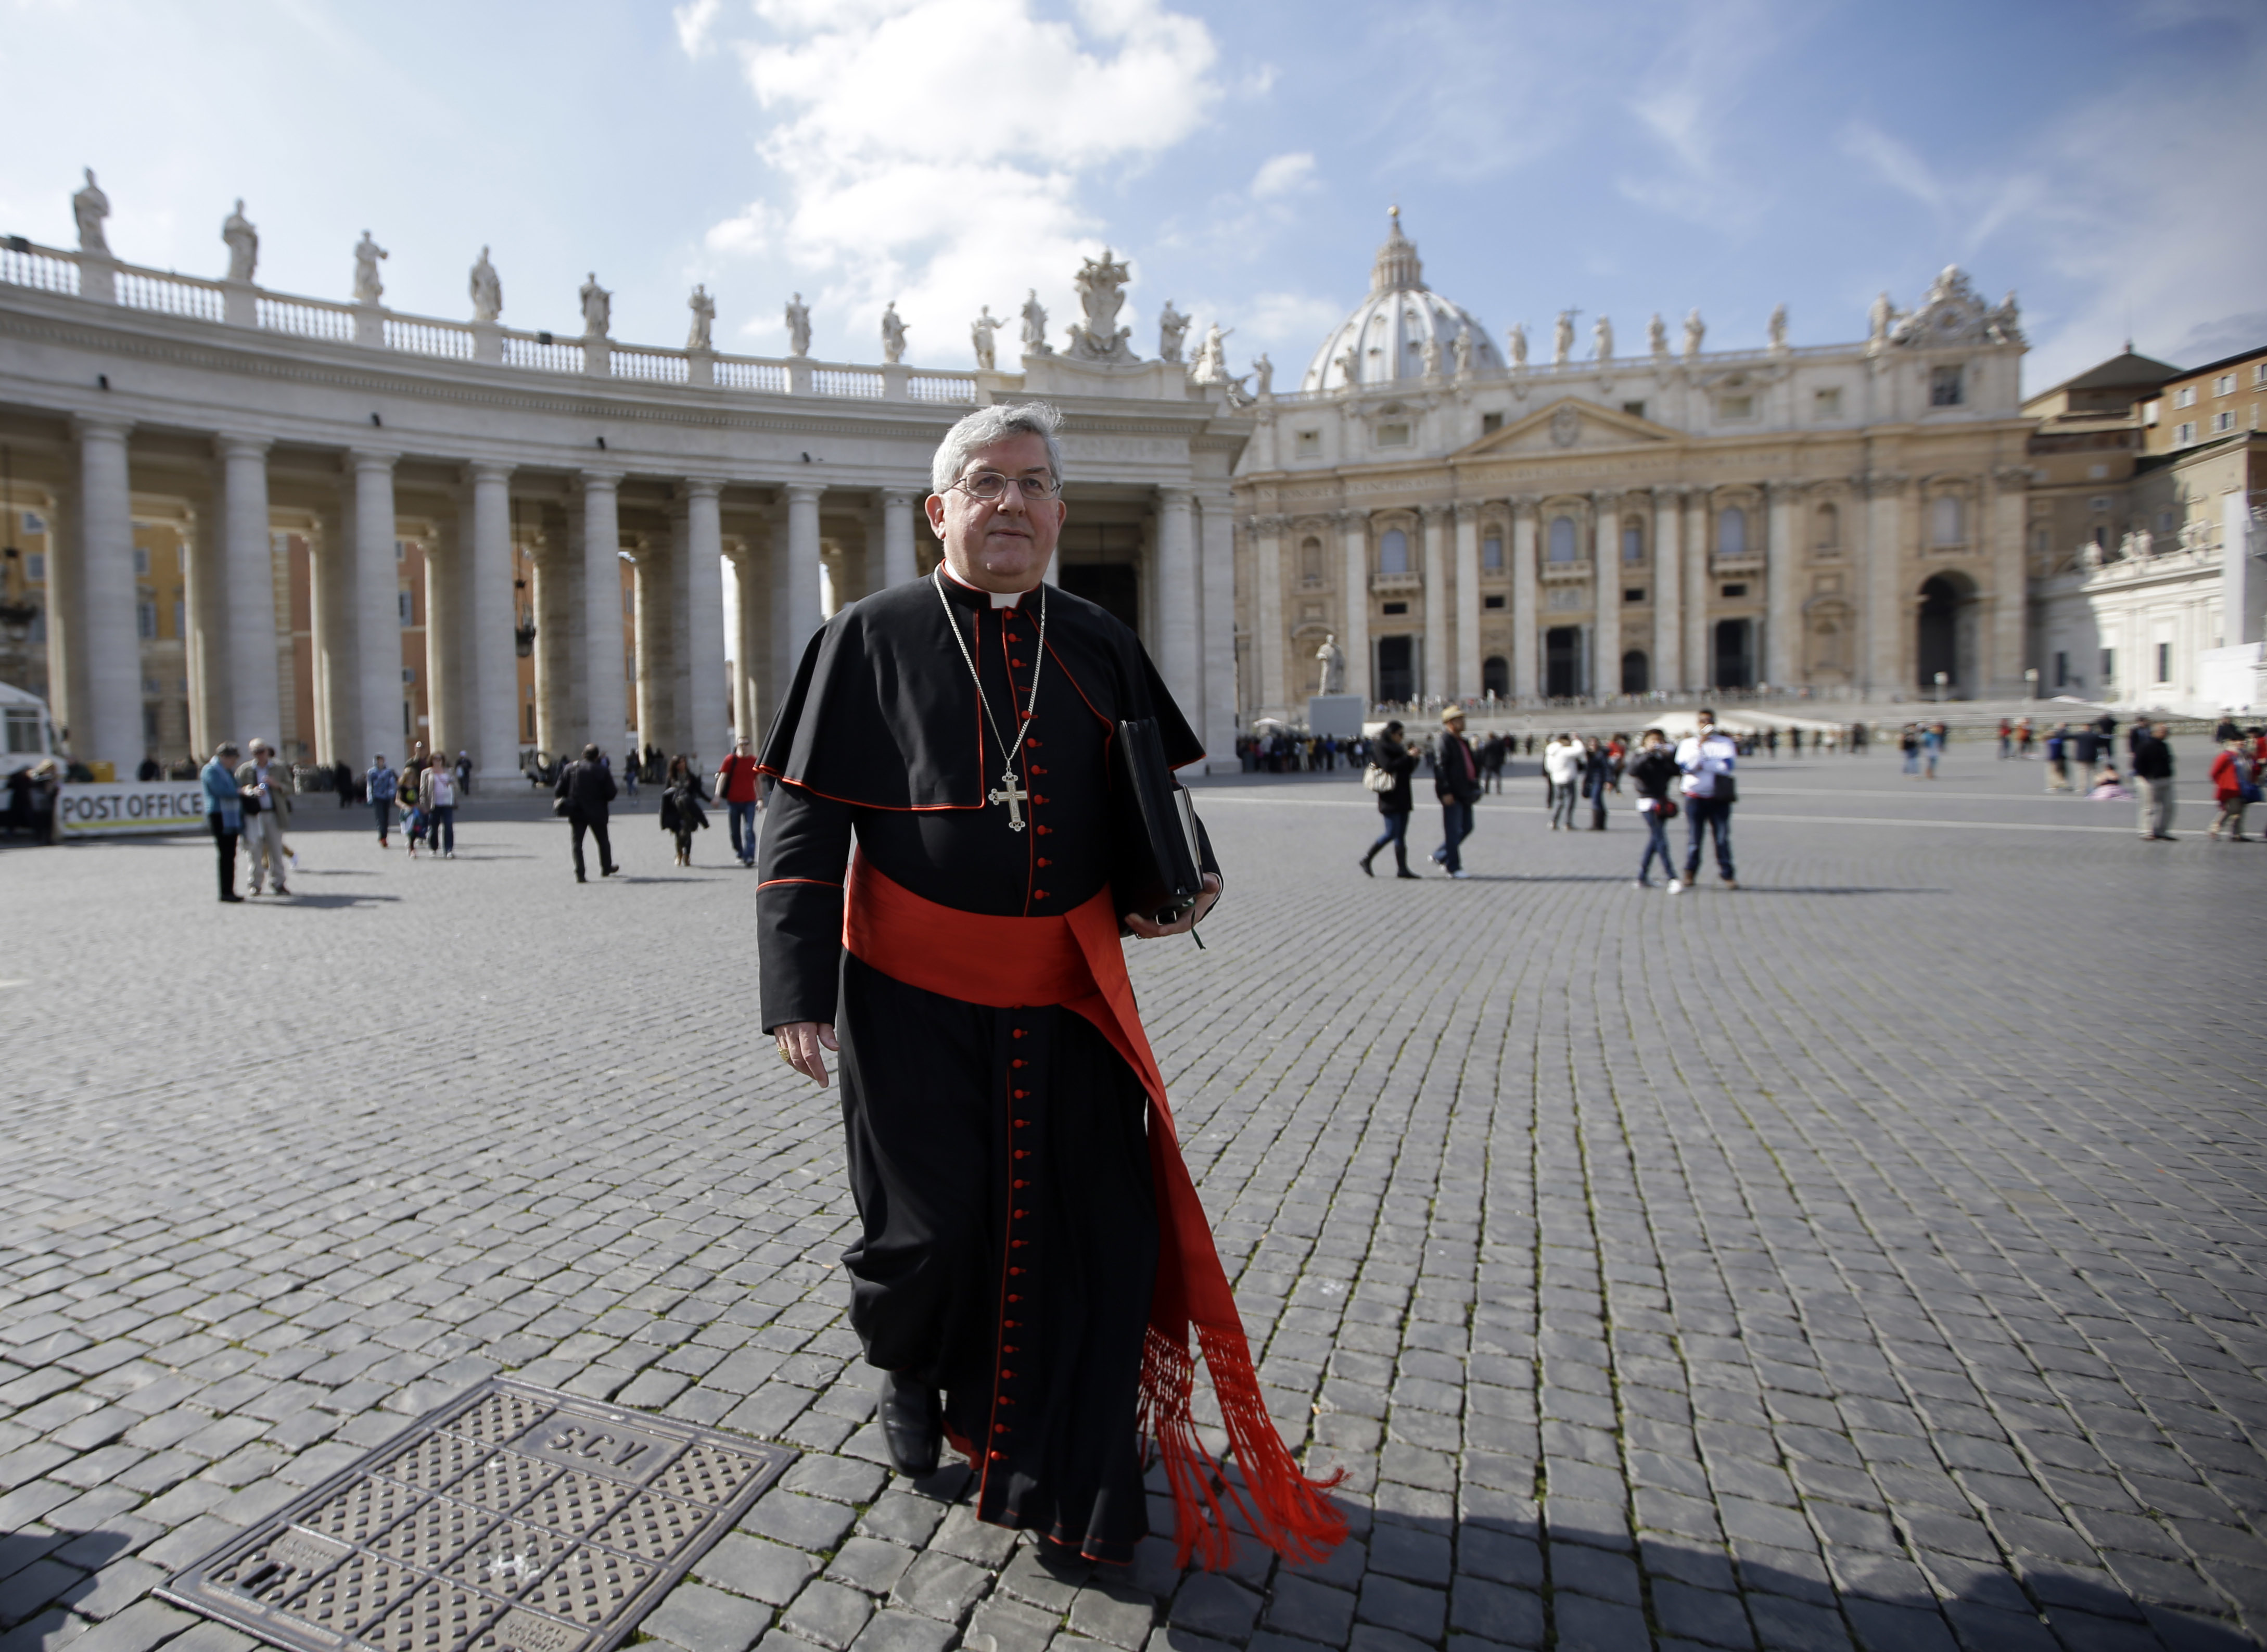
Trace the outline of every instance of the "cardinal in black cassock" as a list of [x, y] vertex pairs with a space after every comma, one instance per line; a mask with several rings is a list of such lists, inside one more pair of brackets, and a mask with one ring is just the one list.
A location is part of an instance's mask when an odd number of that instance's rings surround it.
[[[882, 1378], [881, 1423], [899, 1468], [926, 1472], [941, 1431], [978, 1471], [977, 1514], [1100, 1561], [1126, 1561], [1147, 1531], [1142, 1443], [1155, 1441], [1176, 1499], [1180, 1559], [1224, 1564], [1230, 1553], [1226, 1501], [1264, 1541], [1293, 1555], [1326, 1553], [1344, 1521], [1290, 1458], [1266, 1413], [1231, 1296], [1175, 1139], [1162, 1080], [1140, 1025], [1119, 947], [1120, 929], [1148, 937], [1188, 930], [1218, 896], [1217, 863], [1205, 843], [1206, 897], [1171, 925], [1113, 909], [1111, 745], [1120, 720], [1155, 718], [1174, 767], [1204, 754], [1132, 631], [1097, 606], [1041, 583], [1064, 517], [1053, 409], [1037, 404], [982, 409], [947, 435], [928, 513], [946, 549], [943, 566], [846, 607], [809, 643], [759, 759], [774, 783], [761, 847], [759, 921], [762, 1018], [791, 1065], [825, 1083], [825, 1049], [840, 1049], [848, 1168], [863, 1232], [847, 1252], [854, 1327]], [[1209, 1369], [1238, 1465], [1231, 1479], [1198, 1443], [1189, 1410], [1197, 1352]]]

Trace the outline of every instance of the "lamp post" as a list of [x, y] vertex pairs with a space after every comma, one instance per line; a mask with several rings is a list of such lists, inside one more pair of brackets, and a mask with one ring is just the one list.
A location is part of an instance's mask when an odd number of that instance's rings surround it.
[[2040, 672], [2036, 667], [2028, 667], [2024, 672], [2026, 686], [2026, 702], [2036, 701]]
[[1949, 681], [1948, 672], [1940, 671], [1933, 674], [1936, 702], [1941, 705], [1943, 701], [1945, 690]]

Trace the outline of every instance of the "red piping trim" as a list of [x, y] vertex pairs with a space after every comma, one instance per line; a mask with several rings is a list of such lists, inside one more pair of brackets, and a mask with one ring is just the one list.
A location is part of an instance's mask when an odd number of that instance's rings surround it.
[[983, 808], [983, 804], [882, 805], [821, 791], [804, 782], [786, 775], [776, 769], [763, 767], [758, 772], [770, 775], [781, 783], [793, 786], [813, 796], [855, 808], [862, 808], [889, 812], [932, 812], [974, 810]]
[[800, 877], [781, 877], [759, 882], [757, 886], [759, 890], [782, 885], [811, 885], [825, 887], [840, 888], [844, 886], [841, 883], [834, 881]]

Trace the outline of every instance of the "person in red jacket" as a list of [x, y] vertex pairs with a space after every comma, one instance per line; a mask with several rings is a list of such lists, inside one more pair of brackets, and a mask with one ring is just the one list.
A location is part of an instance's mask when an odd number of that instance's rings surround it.
[[2258, 795], [2256, 771], [2245, 740], [2239, 735], [2225, 740], [2208, 773], [2214, 784], [2219, 812], [2206, 835], [2217, 841], [2223, 825], [2229, 826], [2231, 838], [2237, 841], [2248, 841], [2242, 828], [2244, 810]]
[[751, 740], [744, 735], [736, 740], [734, 753], [726, 758], [717, 772], [715, 795], [728, 806], [730, 840], [733, 850], [745, 868], [755, 865], [758, 846], [755, 820], [759, 795], [757, 761], [750, 753]]

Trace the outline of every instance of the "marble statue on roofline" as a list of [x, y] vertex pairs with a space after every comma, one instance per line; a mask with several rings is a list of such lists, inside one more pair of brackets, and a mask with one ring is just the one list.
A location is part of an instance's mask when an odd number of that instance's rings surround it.
[[979, 317], [972, 323], [972, 339], [978, 367], [984, 371], [994, 371], [996, 367], [996, 334], [1002, 323], [999, 319], [991, 317], [987, 303], [982, 308]]
[[1787, 306], [1782, 302], [1772, 312], [1769, 320], [1767, 332], [1770, 349], [1774, 353], [1785, 353], [1788, 349], [1787, 336], [1788, 322]]
[[1083, 361], [1131, 363], [1137, 359], [1129, 344], [1130, 328], [1117, 327], [1117, 319], [1124, 301], [1123, 289], [1129, 276], [1128, 268], [1106, 247], [1100, 260], [1086, 259], [1075, 280], [1084, 313], [1084, 320], [1067, 328], [1072, 358]]
[[688, 298], [688, 307], [692, 317], [686, 349], [693, 351], [713, 351], [713, 324], [716, 312], [715, 301], [702, 284], [697, 284]]
[[1200, 384], [1226, 384], [1230, 382], [1224, 355], [1224, 341], [1231, 329], [1223, 329], [1216, 320], [1209, 328], [1200, 348], [1189, 376], [1192, 381]]
[[598, 285], [593, 270], [578, 292], [585, 324], [584, 336], [592, 339], [606, 337], [610, 328], [611, 293]]
[[1887, 291], [1882, 290], [1869, 308], [1869, 345], [1877, 348], [1887, 344], [1892, 327], [1898, 318], [1898, 313]]
[[1182, 361], [1185, 340], [1192, 318], [1178, 311], [1173, 301], [1168, 298], [1160, 314], [1159, 360], [1178, 363]]
[[1453, 341], [1456, 374], [1460, 378], [1469, 377], [1472, 370], [1474, 358], [1474, 348], [1469, 324], [1461, 327]]
[[1254, 359], [1251, 370], [1255, 398], [1264, 400], [1272, 397], [1272, 378], [1273, 370], [1272, 360], [1265, 352]]
[[110, 203], [98, 185], [92, 168], [84, 168], [85, 184], [71, 198], [81, 253], [106, 255], [109, 253], [103, 222], [110, 213]]
[[784, 309], [784, 319], [789, 336], [789, 355], [799, 357], [808, 356], [811, 335], [810, 311], [801, 299], [799, 292], [795, 292]]
[[1660, 312], [1654, 312], [1648, 327], [1648, 345], [1651, 356], [1657, 361], [1664, 361], [1669, 357], [1669, 350], [1667, 327]]
[[1594, 348], [1596, 359], [1602, 362], [1610, 361], [1614, 357], [1614, 332], [1610, 318], [1601, 314], [1594, 326]]
[[1553, 349], [1553, 364], [1565, 364], [1570, 361], [1575, 334], [1574, 322], [1574, 310], [1570, 308], [1559, 312], [1554, 329]]
[[884, 363], [897, 363], [902, 361], [906, 341], [906, 327], [895, 310], [894, 300], [886, 305], [880, 323]]
[[1696, 358], [1700, 355], [1706, 330], [1699, 311], [1696, 307], [1688, 313], [1684, 324], [1684, 357], [1689, 361]]
[[468, 290], [473, 304], [473, 319], [477, 322], [492, 323], [499, 320], [503, 302], [499, 275], [491, 261], [489, 246], [483, 245], [478, 260], [468, 273]]
[[258, 255], [259, 239], [255, 227], [244, 217], [244, 198], [238, 198], [233, 210], [221, 226], [221, 238], [231, 252], [226, 280], [249, 283], [253, 278]]
[[1523, 322], [1512, 327], [1508, 336], [1508, 358], [1513, 370], [1523, 370], [1528, 363], [1529, 346], [1526, 328]]
[[1053, 349], [1046, 341], [1047, 312], [1037, 300], [1035, 289], [1027, 290], [1027, 302], [1020, 310], [1023, 353], [1028, 356], [1045, 356], [1053, 354]]
[[356, 268], [353, 290], [354, 302], [363, 305], [377, 305], [382, 297], [384, 289], [378, 273], [378, 263], [391, 255], [378, 245], [366, 228], [355, 249]]

